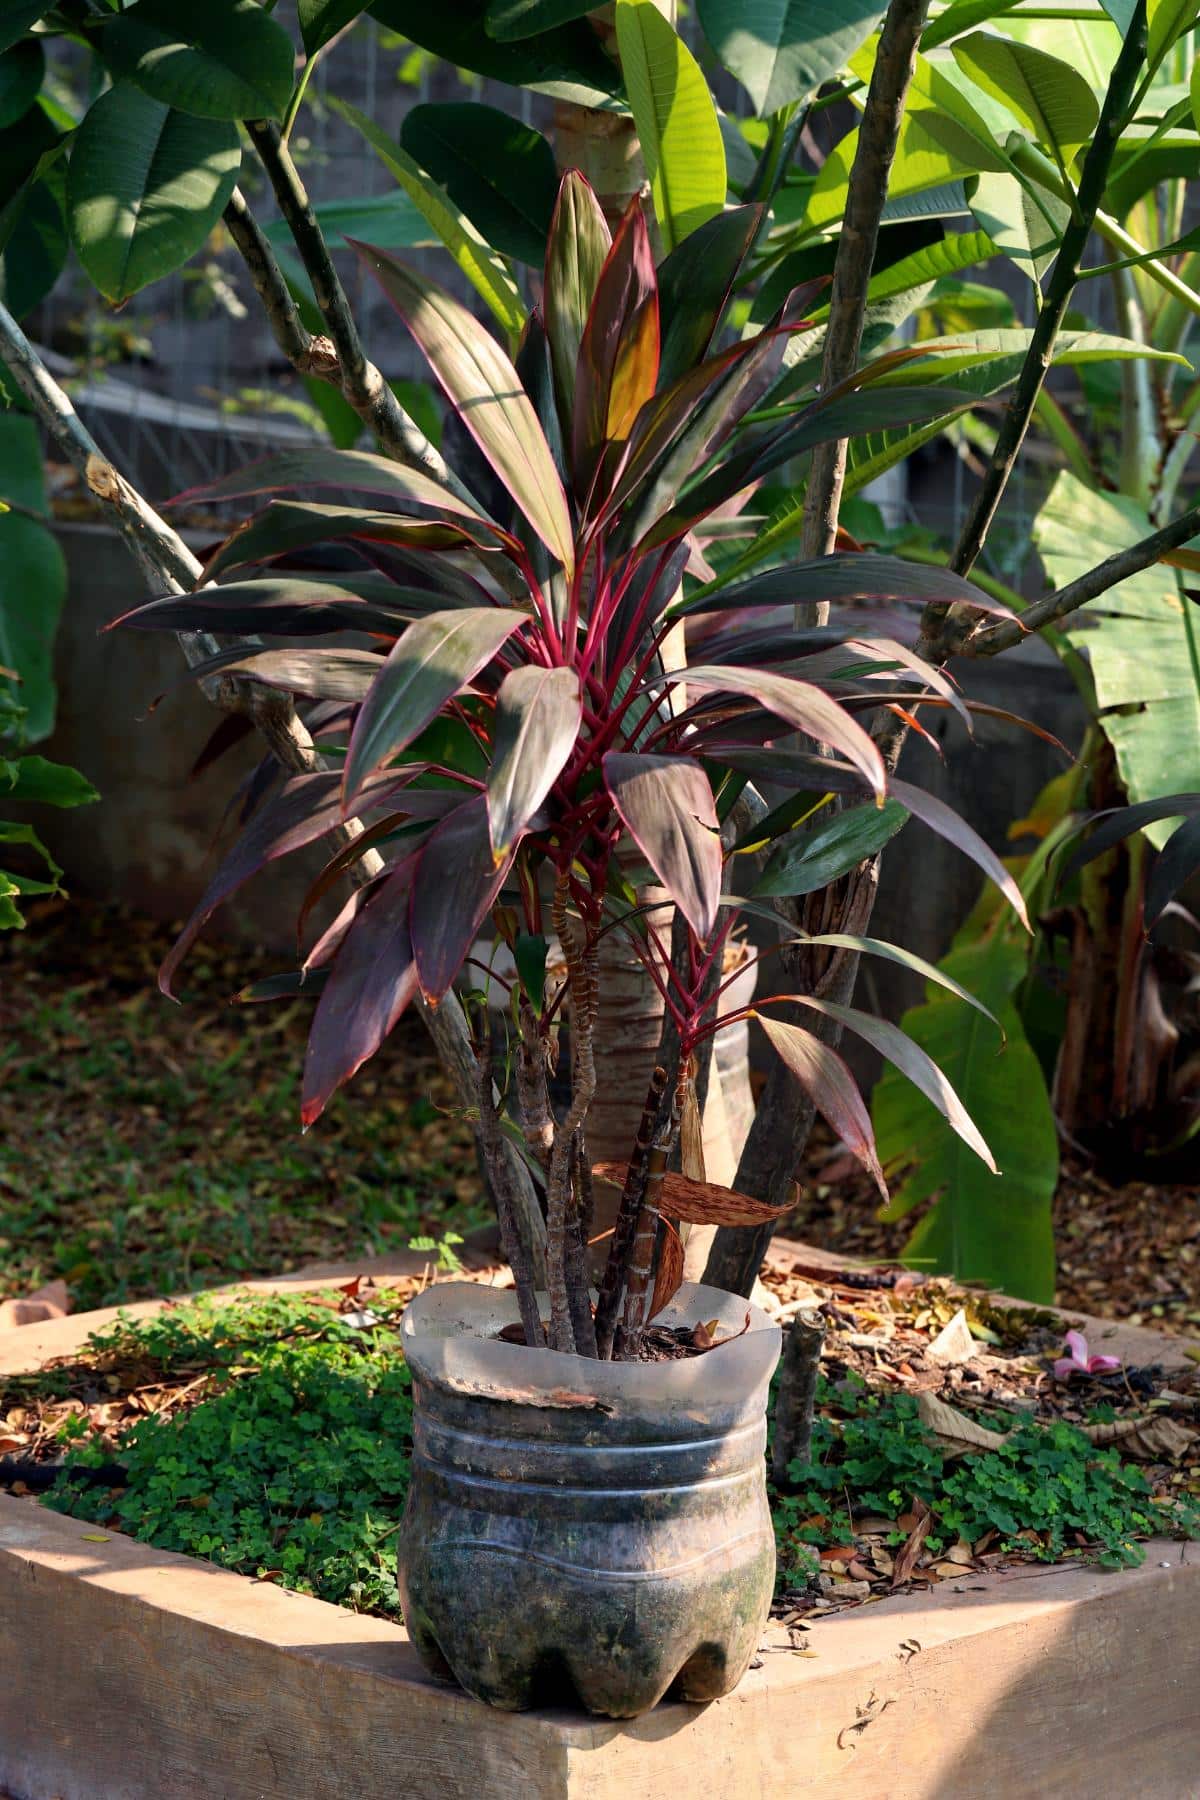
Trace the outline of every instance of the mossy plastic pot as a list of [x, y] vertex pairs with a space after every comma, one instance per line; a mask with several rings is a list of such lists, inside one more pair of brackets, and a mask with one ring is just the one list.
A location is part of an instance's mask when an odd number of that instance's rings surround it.
[[415, 1413], [412, 1476], [398, 1549], [399, 1583], [407, 1629], [426, 1665], [491, 1705], [511, 1711], [566, 1700], [611, 1717], [634, 1717], [670, 1694], [704, 1702], [734, 1689], [760, 1643], [774, 1587], [775, 1549], [765, 1487], [766, 1396], [780, 1350], [780, 1330], [763, 1311], [717, 1289], [686, 1283], [660, 1321], [671, 1326], [716, 1320], [723, 1343], [701, 1356], [654, 1363], [605, 1363], [499, 1341], [496, 1334], [518, 1318], [515, 1295], [472, 1283], [439, 1284], [413, 1300], [402, 1321], [403, 1348], [412, 1373]]

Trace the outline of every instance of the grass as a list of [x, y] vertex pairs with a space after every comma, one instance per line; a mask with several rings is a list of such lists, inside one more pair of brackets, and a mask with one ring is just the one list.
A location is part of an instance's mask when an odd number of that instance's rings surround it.
[[76, 1311], [235, 1279], [284, 1273], [312, 1260], [335, 1261], [406, 1246], [411, 1236], [478, 1224], [483, 1216], [468, 1127], [448, 1113], [451, 1097], [418, 1021], [405, 1022], [380, 1057], [311, 1134], [301, 1136], [298, 1119], [299, 1080], [311, 1001], [241, 1008], [229, 1004], [241, 987], [286, 961], [219, 946], [194, 951], [182, 981], [183, 1006], [174, 1006], [155, 990], [155, 971], [172, 938], [171, 929], [112, 909], [73, 902], [68, 910], [54, 907], [0, 944], [0, 1298], [29, 1292], [52, 1278], [66, 1279]]
[[[11, 1378], [0, 1409], [48, 1392], [59, 1398], [55, 1429], [78, 1471], [119, 1458], [127, 1477], [120, 1489], [77, 1478], [56, 1485], [47, 1504], [161, 1547], [207, 1558], [219, 1565], [363, 1610], [395, 1616], [395, 1535], [410, 1471], [412, 1395], [394, 1329], [409, 1293], [398, 1291], [370, 1296], [371, 1324], [336, 1309], [343, 1296], [274, 1296], [223, 1303], [203, 1299], [136, 1323], [121, 1323], [94, 1339], [76, 1369], [53, 1368], [36, 1377]], [[851, 1382], [822, 1387], [813, 1467], [795, 1470], [799, 1491], [770, 1497], [779, 1548], [780, 1590], [802, 1588], [819, 1567], [818, 1554], [854, 1556], [855, 1524], [875, 1514], [886, 1568], [907, 1536], [906, 1508], [923, 1504], [933, 1512], [925, 1549], [950, 1553], [991, 1533], [998, 1549], [1044, 1560], [1087, 1552], [1114, 1566], [1141, 1559], [1137, 1539], [1172, 1527], [1194, 1530], [1200, 1518], [1190, 1500], [1156, 1502], [1141, 1471], [1094, 1447], [1068, 1424], [1023, 1422], [1002, 1451], [951, 1462], [921, 1428], [911, 1397]], [[130, 1393], [159, 1408], [103, 1437], [103, 1419]], [[109, 1395], [98, 1407], [65, 1410], [64, 1395]]]

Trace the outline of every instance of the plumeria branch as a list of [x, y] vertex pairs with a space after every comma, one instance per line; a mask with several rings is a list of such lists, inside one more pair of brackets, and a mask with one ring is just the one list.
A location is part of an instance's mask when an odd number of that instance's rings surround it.
[[1180, 515], [1175, 521], [1133, 545], [1119, 551], [1065, 587], [1029, 605], [1018, 618], [983, 627], [967, 628], [956, 642], [951, 636], [950, 653], [971, 657], [993, 656], [1014, 647], [1039, 628], [1055, 624], [1123, 581], [1158, 562], [1200, 532], [1200, 505]]
[[[823, 352], [821, 391], [826, 393], [855, 372], [858, 366], [871, 270], [905, 105], [929, 0], [891, 0], [881, 33], [848, 186], [846, 206], [838, 244]], [[805, 497], [803, 540], [805, 557], [828, 555], [834, 550], [849, 442], [840, 439], [815, 449]], [[796, 627], [827, 622], [810, 602], [796, 605]]]
[[[378, 438], [386, 455], [419, 468], [473, 507], [474, 499], [401, 405], [380, 371], [367, 357], [350, 306], [307, 193], [285, 142], [274, 123], [248, 122], [246, 128], [267, 175], [313, 289], [314, 298], [328, 332], [328, 339], [312, 339], [299, 354], [301, 371], [335, 380], [350, 405]], [[283, 308], [279, 292], [287, 289], [269, 246], [243, 203], [242, 208], [226, 210], [226, 223], [246, 262], [281, 348], [295, 362], [297, 313]]]

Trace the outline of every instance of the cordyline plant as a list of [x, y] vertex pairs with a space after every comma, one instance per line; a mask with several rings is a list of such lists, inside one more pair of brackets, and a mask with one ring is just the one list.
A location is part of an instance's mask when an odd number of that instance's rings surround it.
[[[205, 578], [285, 557], [301, 567], [148, 603], [122, 621], [135, 627], [300, 636], [366, 631], [376, 646], [230, 650], [201, 666], [319, 700], [321, 736], [345, 745], [343, 771], [293, 776], [258, 809], [163, 967], [163, 989], [206, 918], [254, 869], [358, 816], [367, 827], [332, 857], [304, 912], [370, 847], [385, 859], [308, 951], [300, 978], [322, 986], [309, 1040], [301, 1108], [306, 1126], [378, 1047], [418, 992], [436, 1005], [460, 975], [487, 917], [514, 953], [506, 1022], [525, 1146], [544, 1186], [550, 1346], [590, 1356], [636, 1358], [645, 1326], [682, 1280], [681, 1224], [762, 1222], [780, 1210], [703, 1182], [697, 1091], [723, 1010], [723, 949], [740, 916], [848, 871], [915, 814], [976, 858], [1021, 909], [1020, 894], [998, 860], [943, 803], [890, 775], [863, 715], [962, 702], [945, 676], [900, 644], [839, 623], [808, 630], [757, 627], [754, 609], [828, 599], [939, 600], [995, 612], [996, 604], [953, 573], [855, 552], [795, 564], [722, 587], [707, 567], [696, 528], [739, 505], [766, 473], [821, 442], [946, 411], [947, 389], [904, 385], [908, 349], [878, 359], [785, 420], [744, 424], [777, 378], [805, 296], [793, 295], [763, 331], [712, 351], [731, 290], [761, 222], [757, 206], [736, 207], [699, 228], [656, 269], [647, 219], [635, 199], [612, 237], [591, 189], [576, 172], [564, 177], [549, 240], [542, 304], [531, 316], [514, 363], [458, 301], [381, 250], [355, 247], [404, 320], [503, 490], [502, 519], [420, 472], [366, 453], [311, 450], [269, 458], [188, 497], [212, 500], [311, 486], [386, 495], [389, 511], [276, 499], [232, 533], [208, 561]], [[587, 1147], [600, 938], [625, 932], [665, 1002], [666, 1031], [627, 1168], [614, 1170], [621, 1196], [595, 1313], [588, 1293], [593, 1177]], [[797, 1018], [823, 1011], [896, 1062], [986, 1160], [987, 1147], [935, 1065], [891, 1024], [815, 995], [778, 993], [757, 1003], [766, 1034], [816, 1105], [884, 1187], [866, 1109], [845, 1062]], [[480, 1133], [528, 1343], [542, 1341], [530, 1248], [498, 1148], [508, 1126], [495, 1102], [487, 1005], [476, 1008]], [[353, 550], [366, 567], [335, 582], [303, 570], [304, 553], [334, 540]], [[570, 1103], [555, 1116], [549, 1083], [564, 1012], [571, 1032]], [[811, 943], [902, 959], [959, 990], [902, 949], [842, 932]], [[788, 835], [826, 806], [838, 827], [818, 866], [811, 836]], [[752, 784], [777, 784], [792, 797], [771, 816], [739, 805]], [[568, 971], [557, 991], [545, 978], [551, 929]], [[638, 891], [654, 880], [673, 901], [674, 924]]]

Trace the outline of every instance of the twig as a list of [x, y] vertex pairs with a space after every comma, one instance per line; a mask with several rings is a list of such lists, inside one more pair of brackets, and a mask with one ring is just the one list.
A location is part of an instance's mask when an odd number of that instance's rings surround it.
[[543, 1349], [544, 1339], [532, 1272], [531, 1255], [524, 1235], [516, 1196], [513, 1192], [495, 1098], [492, 1071], [493, 1056], [491, 1019], [485, 1006], [482, 1041], [477, 1058], [476, 1084], [479, 1110], [481, 1151], [494, 1188], [502, 1248], [513, 1274], [526, 1345]]
[[595, 1094], [596, 1076], [593, 1049], [593, 1032], [598, 1000], [595, 947], [578, 942], [568, 918], [568, 876], [561, 871], [556, 880], [552, 909], [554, 927], [567, 964], [572, 1018], [572, 1096], [566, 1119], [556, 1128], [547, 1179], [547, 1273], [551, 1310], [551, 1347], [594, 1357], [598, 1350], [585, 1286], [582, 1297], [575, 1291], [581, 1260], [586, 1278], [586, 1260], [572, 1255], [579, 1236], [571, 1183], [571, 1158]]
[[[1014, 395], [1007, 406], [982, 484], [961, 533], [950, 566], [956, 573], [967, 574], [979, 555], [1004, 494], [1051, 363], [1058, 334], [1079, 276], [1081, 263], [1099, 208], [1147, 46], [1147, 0], [1139, 0], [1112, 72], [1095, 134], [1086, 155], [1071, 219], [1064, 232]], [[944, 603], [927, 609], [921, 628], [926, 639], [935, 636], [945, 618], [948, 607]]]
[[317, 366], [313, 354], [314, 340], [304, 325], [272, 248], [239, 189], [235, 188], [223, 215], [225, 225], [246, 266], [280, 350], [300, 372], [325, 375], [338, 385], [336, 356], [330, 348], [322, 366]]
[[645, 1312], [660, 1213], [660, 1195], [673, 1141], [672, 1128], [670, 1124], [661, 1128], [647, 1160], [647, 1177], [640, 1205], [635, 1235], [628, 1265], [623, 1316], [616, 1333], [613, 1352], [613, 1360], [632, 1360], [636, 1358], [645, 1328]]
[[[826, 392], [857, 369], [872, 265], [906, 100], [929, 0], [891, 0], [883, 25], [861, 123], [834, 268], [829, 315], [824, 342], [821, 385]], [[814, 453], [805, 496], [803, 543], [805, 557], [825, 556], [834, 550], [849, 442], [844, 439], [818, 447]], [[796, 628], [828, 622], [819, 615], [822, 603], [797, 603]]]
[[[98, 507], [113, 519], [155, 596], [189, 592], [204, 573], [201, 565], [177, 534], [103, 456], [65, 392], [57, 384], [8, 310], [0, 303], [0, 356], [60, 450], [79, 472]], [[312, 772], [326, 766], [288, 695], [258, 682], [238, 683], [219, 676], [203, 685], [208, 698], [225, 710], [248, 713], [282, 766], [295, 772]], [[441, 1062], [451, 1076], [464, 1109], [475, 1109], [475, 1059], [462, 1006], [452, 992], [435, 1009], [420, 1001], [422, 1013]], [[535, 1280], [539, 1273], [545, 1228], [531, 1178], [513, 1147], [503, 1140], [502, 1149], [511, 1184], [529, 1231]], [[191, 667], [218, 651], [217, 641], [208, 633], [179, 633], [179, 641]], [[365, 885], [382, 871], [382, 858], [372, 849], [355, 863], [353, 879]], [[362, 835], [361, 821], [345, 819], [338, 834], [348, 841]]]
[[[262, 162], [311, 283], [316, 302], [329, 334], [329, 341], [313, 340], [307, 353], [311, 358], [315, 345], [322, 347], [322, 363], [306, 371], [336, 377], [346, 399], [377, 437], [387, 455], [420, 468], [460, 498], [474, 505], [473, 499], [401, 405], [376, 366], [367, 358], [346, 296], [301, 178], [277, 127], [268, 121], [247, 122], [247, 131]], [[244, 256], [250, 243], [249, 266], [257, 287], [256, 265], [262, 275], [264, 239], [259, 232], [251, 245], [243, 220], [226, 220]], [[269, 291], [268, 317], [282, 326], [294, 341], [290, 320], [279, 313], [277, 284], [271, 277]]]
[[628, 1165], [601, 1287], [596, 1314], [596, 1329], [599, 1357], [606, 1360], [611, 1357], [618, 1312], [623, 1293], [627, 1266], [633, 1246], [661, 1102], [668, 1083], [667, 1069], [660, 1065], [652, 1071], [647, 1096], [632, 1153]]
[[826, 1327], [824, 1316], [815, 1309], [799, 1310], [793, 1321], [784, 1350], [775, 1408], [772, 1459], [772, 1475], [776, 1488], [786, 1492], [791, 1485], [788, 1472], [790, 1464], [795, 1461], [807, 1464], [810, 1458], [815, 1398], [821, 1353]]
[[996, 655], [1024, 641], [1033, 631], [1061, 620], [1131, 576], [1159, 561], [1165, 555], [1200, 532], [1200, 505], [1180, 515], [1175, 521], [1135, 544], [1117, 552], [1067, 586], [1029, 605], [1019, 618], [972, 630], [957, 641], [950, 635], [948, 654], [980, 657]]

